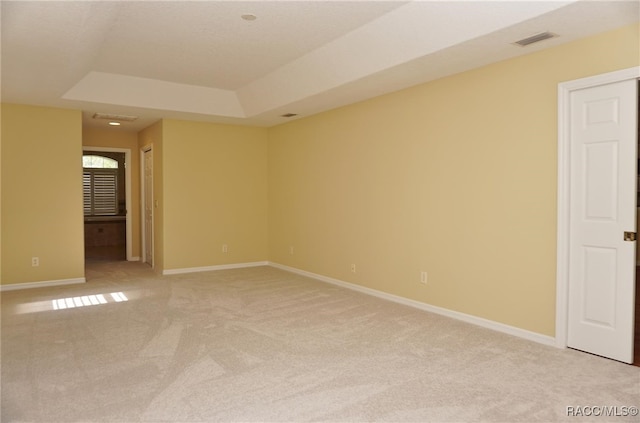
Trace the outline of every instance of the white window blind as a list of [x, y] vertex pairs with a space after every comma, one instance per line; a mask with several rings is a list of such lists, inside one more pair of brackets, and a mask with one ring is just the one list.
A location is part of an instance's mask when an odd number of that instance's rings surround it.
[[118, 213], [118, 169], [85, 168], [83, 171], [83, 190], [84, 196], [83, 200], [84, 214], [89, 216], [96, 215], [114, 215]]

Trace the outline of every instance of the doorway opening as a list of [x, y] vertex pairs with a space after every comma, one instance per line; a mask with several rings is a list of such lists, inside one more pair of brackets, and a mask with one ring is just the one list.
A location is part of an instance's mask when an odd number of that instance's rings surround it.
[[156, 205], [153, 194], [153, 150], [151, 145], [142, 148], [141, 163], [141, 177], [142, 181], [141, 186], [142, 195], [141, 196], [141, 208], [143, 217], [142, 228], [142, 262], [154, 267], [154, 209]]
[[85, 261], [125, 261], [131, 258], [131, 228], [128, 211], [130, 200], [129, 162], [130, 158], [130, 150], [109, 148], [87, 147], [83, 149], [83, 197], [84, 219], [84, 239]]

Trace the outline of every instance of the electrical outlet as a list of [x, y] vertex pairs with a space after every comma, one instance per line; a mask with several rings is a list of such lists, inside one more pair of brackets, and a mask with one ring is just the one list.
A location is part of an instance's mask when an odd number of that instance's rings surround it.
[[421, 274], [420, 283], [426, 285], [427, 283], [427, 273], [426, 271], [422, 271]]
[[32, 257], [32, 262], [31, 260], [32, 266], [33, 267], [38, 267], [39, 265], [39, 257]]
[[227, 244], [223, 244], [222, 247], [222, 251], [223, 253], [227, 253], [228, 251], [228, 246]]
[[356, 273], [356, 266], [355, 264], [351, 264], [351, 271], [352, 273]]

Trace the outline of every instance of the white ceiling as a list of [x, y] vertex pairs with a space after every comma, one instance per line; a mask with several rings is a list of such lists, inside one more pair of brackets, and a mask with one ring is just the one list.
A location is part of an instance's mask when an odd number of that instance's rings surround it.
[[[306, 116], [449, 75], [640, 21], [639, 1], [523, 1], [253, 1], [1, 1], [1, 95], [4, 102], [82, 109], [85, 125], [107, 125], [91, 118], [95, 112], [139, 116], [138, 120], [119, 127], [125, 130], [139, 130], [163, 117], [251, 125], [269, 126], [288, 121], [280, 115], [291, 112]], [[559, 37], [523, 48], [511, 43], [543, 31], [555, 32]], [[248, 22], [240, 16], [253, 13], [258, 19]]]

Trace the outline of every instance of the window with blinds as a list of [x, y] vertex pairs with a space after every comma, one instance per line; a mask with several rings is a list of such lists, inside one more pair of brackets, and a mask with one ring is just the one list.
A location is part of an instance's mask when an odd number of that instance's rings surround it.
[[118, 200], [118, 168], [83, 167], [83, 207], [85, 216], [95, 216], [114, 215], [118, 214], [119, 209]]

